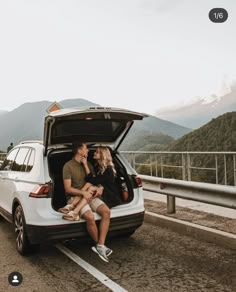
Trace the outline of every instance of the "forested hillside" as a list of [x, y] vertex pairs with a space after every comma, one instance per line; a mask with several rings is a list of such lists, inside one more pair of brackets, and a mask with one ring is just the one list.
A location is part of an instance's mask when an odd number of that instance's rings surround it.
[[236, 151], [236, 112], [230, 112], [211, 120], [210, 122], [196, 130], [195, 130], [172, 143], [168, 148], [168, 150], [181, 151]]
[[[230, 112], [211, 120], [210, 122], [198, 129], [170, 143], [165, 149], [167, 151], [191, 151], [200, 152], [204, 151], [215, 152], [217, 151], [222, 152], [236, 151], [236, 112]], [[224, 155], [220, 154], [211, 154], [207, 155], [193, 155], [191, 161], [191, 167], [214, 168], [216, 167], [215, 157], [217, 157], [218, 175], [219, 183], [224, 184], [225, 180], [224, 173], [225, 164], [224, 159]], [[214, 170], [198, 170], [192, 169], [191, 172], [192, 176], [192, 180], [205, 182], [216, 183], [216, 174]], [[234, 185], [234, 166], [233, 155], [226, 155], [227, 184]], [[167, 155], [162, 158], [165, 164], [180, 165], [182, 164], [181, 157], [180, 155]], [[182, 179], [182, 169], [165, 168], [164, 175], [166, 177]], [[141, 166], [139, 172], [150, 174], [150, 168]], [[161, 174], [160, 165], [158, 167], [158, 173]]]

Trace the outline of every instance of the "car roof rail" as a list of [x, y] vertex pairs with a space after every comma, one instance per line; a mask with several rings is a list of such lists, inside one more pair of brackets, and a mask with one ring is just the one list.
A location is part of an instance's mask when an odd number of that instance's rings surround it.
[[43, 144], [43, 141], [37, 140], [30, 140], [28, 141], [23, 141], [19, 144], [21, 145], [22, 144], [34, 144], [32, 143], [36, 144], [34, 143], [39, 144]]

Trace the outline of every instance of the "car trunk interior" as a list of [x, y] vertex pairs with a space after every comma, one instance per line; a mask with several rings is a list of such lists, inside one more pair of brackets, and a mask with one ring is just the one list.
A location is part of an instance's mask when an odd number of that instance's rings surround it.
[[[69, 149], [65, 150], [65, 149], [60, 150], [56, 149], [58, 150], [51, 151], [48, 156], [49, 173], [53, 183], [52, 206], [56, 211], [61, 207], [66, 206], [66, 200], [62, 174], [63, 167], [66, 162], [72, 159], [73, 155], [72, 151]], [[120, 191], [121, 198], [123, 202], [122, 204], [126, 204], [132, 201], [134, 196], [133, 187], [132, 177], [128, 175], [125, 168], [122, 164], [117, 156], [112, 152], [113, 160], [117, 173], [116, 182]], [[124, 181], [127, 185], [128, 191], [128, 198], [125, 202], [122, 195], [122, 190], [121, 185]], [[95, 162], [93, 158], [93, 154], [96, 148], [90, 148], [88, 160], [95, 166]]]

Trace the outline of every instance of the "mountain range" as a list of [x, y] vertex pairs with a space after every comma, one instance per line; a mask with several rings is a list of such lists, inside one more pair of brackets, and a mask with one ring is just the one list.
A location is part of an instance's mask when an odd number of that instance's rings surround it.
[[[236, 111], [226, 113], [218, 117], [213, 119], [205, 125], [191, 132], [176, 140], [169, 143], [169, 145], [162, 147], [161, 151], [176, 152], [181, 152], [190, 151], [201, 152], [205, 151], [210, 152], [218, 152], [218, 155], [212, 154], [206, 155], [198, 154], [191, 155], [191, 177], [193, 181], [196, 181], [212, 183], [216, 183], [216, 173], [214, 169], [216, 166], [216, 162], [215, 157], [217, 157], [217, 170], [218, 181], [221, 185], [225, 183], [225, 174], [227, 178], [227, 184], [234, 185], [235, 168], [234, 155], [229, 154], [225, 156], [219, 152], [227, 152], [236, 151]], [[162, 157], [164, 164], [175, 165], [182, 165], [182, 159], [181, 155], [169, 154]], [[177, 168], [170, 168], [166, 167], [163, 175], [168, 178], [182, 179], [182, 170]], [[139, 173], [150, 175], [150, 167], [144, 164], [150, 163], [148, 156], [144, 156], [141, 167], [140, 165], [137, 169]], [[157, 168], [159, 173], [162, 173], [160, 163]], [[200, 170], [193, 169], [194, 167], [203, 168]], [[160, 157], [156, 156], [157, 160], [160, 161]], [[153, 169], [156, 167], [154, 163]]]
[[210, 122], [196, 130], [195, 130], [188, 134], [173, 142], [168, 146], [166, 150], [171, 151], [236, 151], [236, 111], [234, 112], [229, 112], [211, 120]]
[[190, 104], [182, 106], [170, 108], [165, 110], [159, 110], [156, 114], [159, 118], [168, 120], [175, 123], [193, 128], [198, 128], [208, 122], [213, 118], [215, 118], [227, 112], [236, 111], [236, 85], [235, 82], [227, 93], [220, 97], [213, 95], [208, 97], [207, 99], [203, 98], [197, 98]]
[[[53, 103], [49, 101], [38, 101], [40, 102], [25, 103], [12, 111], [0, 113], [0, 123], [2, 126], [0, 133], [0, 148], [3, 152], [12, 141], [15, 145], [24, 140], [43, 140], [44, 117], [47, 115], [46, 110]], [[147, 134], [157, 134], [157, 133], [170, 136], [173, 138], [178, 138], [190, 132], [191, 129], [154, 117], [148, 117], [141, 122], [137, 121], [134, 125], [129, 134], [126, 140], [130, 141], [135, 138], [141, 140]], [[64, 108], [94, 106], [98, 106], [98, 105], [87, 100], [83, 99], [67, 99], [58, 102]]]
[[[207, 151], [211, 152], [216, 151], [223, 151], [227, 152], [236, 151], [236, 112], [228, 112], [216, 118], [212, 119], [209, 123], [171, 143], [165, 150], [170, 151]], [[234, 168], [235, 170], [233, 154], [225, 156], [226, 162], [225, 164], [223, 155], [217, 155], [218, 179], [220, 183], [224, 184], [225, 176], [224, 168], [227, 168], [226, 174], [227, 178], [227, 183], [234, 186]], [[205, 168], [212, 168], [216, 167], [215, 156], [213, 155], [194, 155], [191, 159], [191, 165]], [[211, 170], [199, 171], [195, 172], [193, 169], [192, 174], [192, 179], [197, 181], [214, 183], [216, 182], [215, 171]], [[177, 164], [175, 161], [173, 164]]]

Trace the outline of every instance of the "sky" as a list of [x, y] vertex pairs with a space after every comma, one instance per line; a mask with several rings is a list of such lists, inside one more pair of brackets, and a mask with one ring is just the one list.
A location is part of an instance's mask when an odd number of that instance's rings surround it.
[[[193, 0], [85, 0], [24, 0], [0, 0], [0, 110], [12, 110], [23, 103], [44, 100], [58, 101], [69, 98], [84, 98], [102, 105], [126, 108], [152, 114], [162, 108], [190, 102], [197, 97], [206, 97], [213, 94], [218, 95], [222, 94], [222, 90], [236, 80], [236, 33], [236, 0], [217, 1]], [[229, 17], [225, 23], [212, 23], [208, 17], [209, 10], [216, 7], [222, 7], [228, 11]]]

